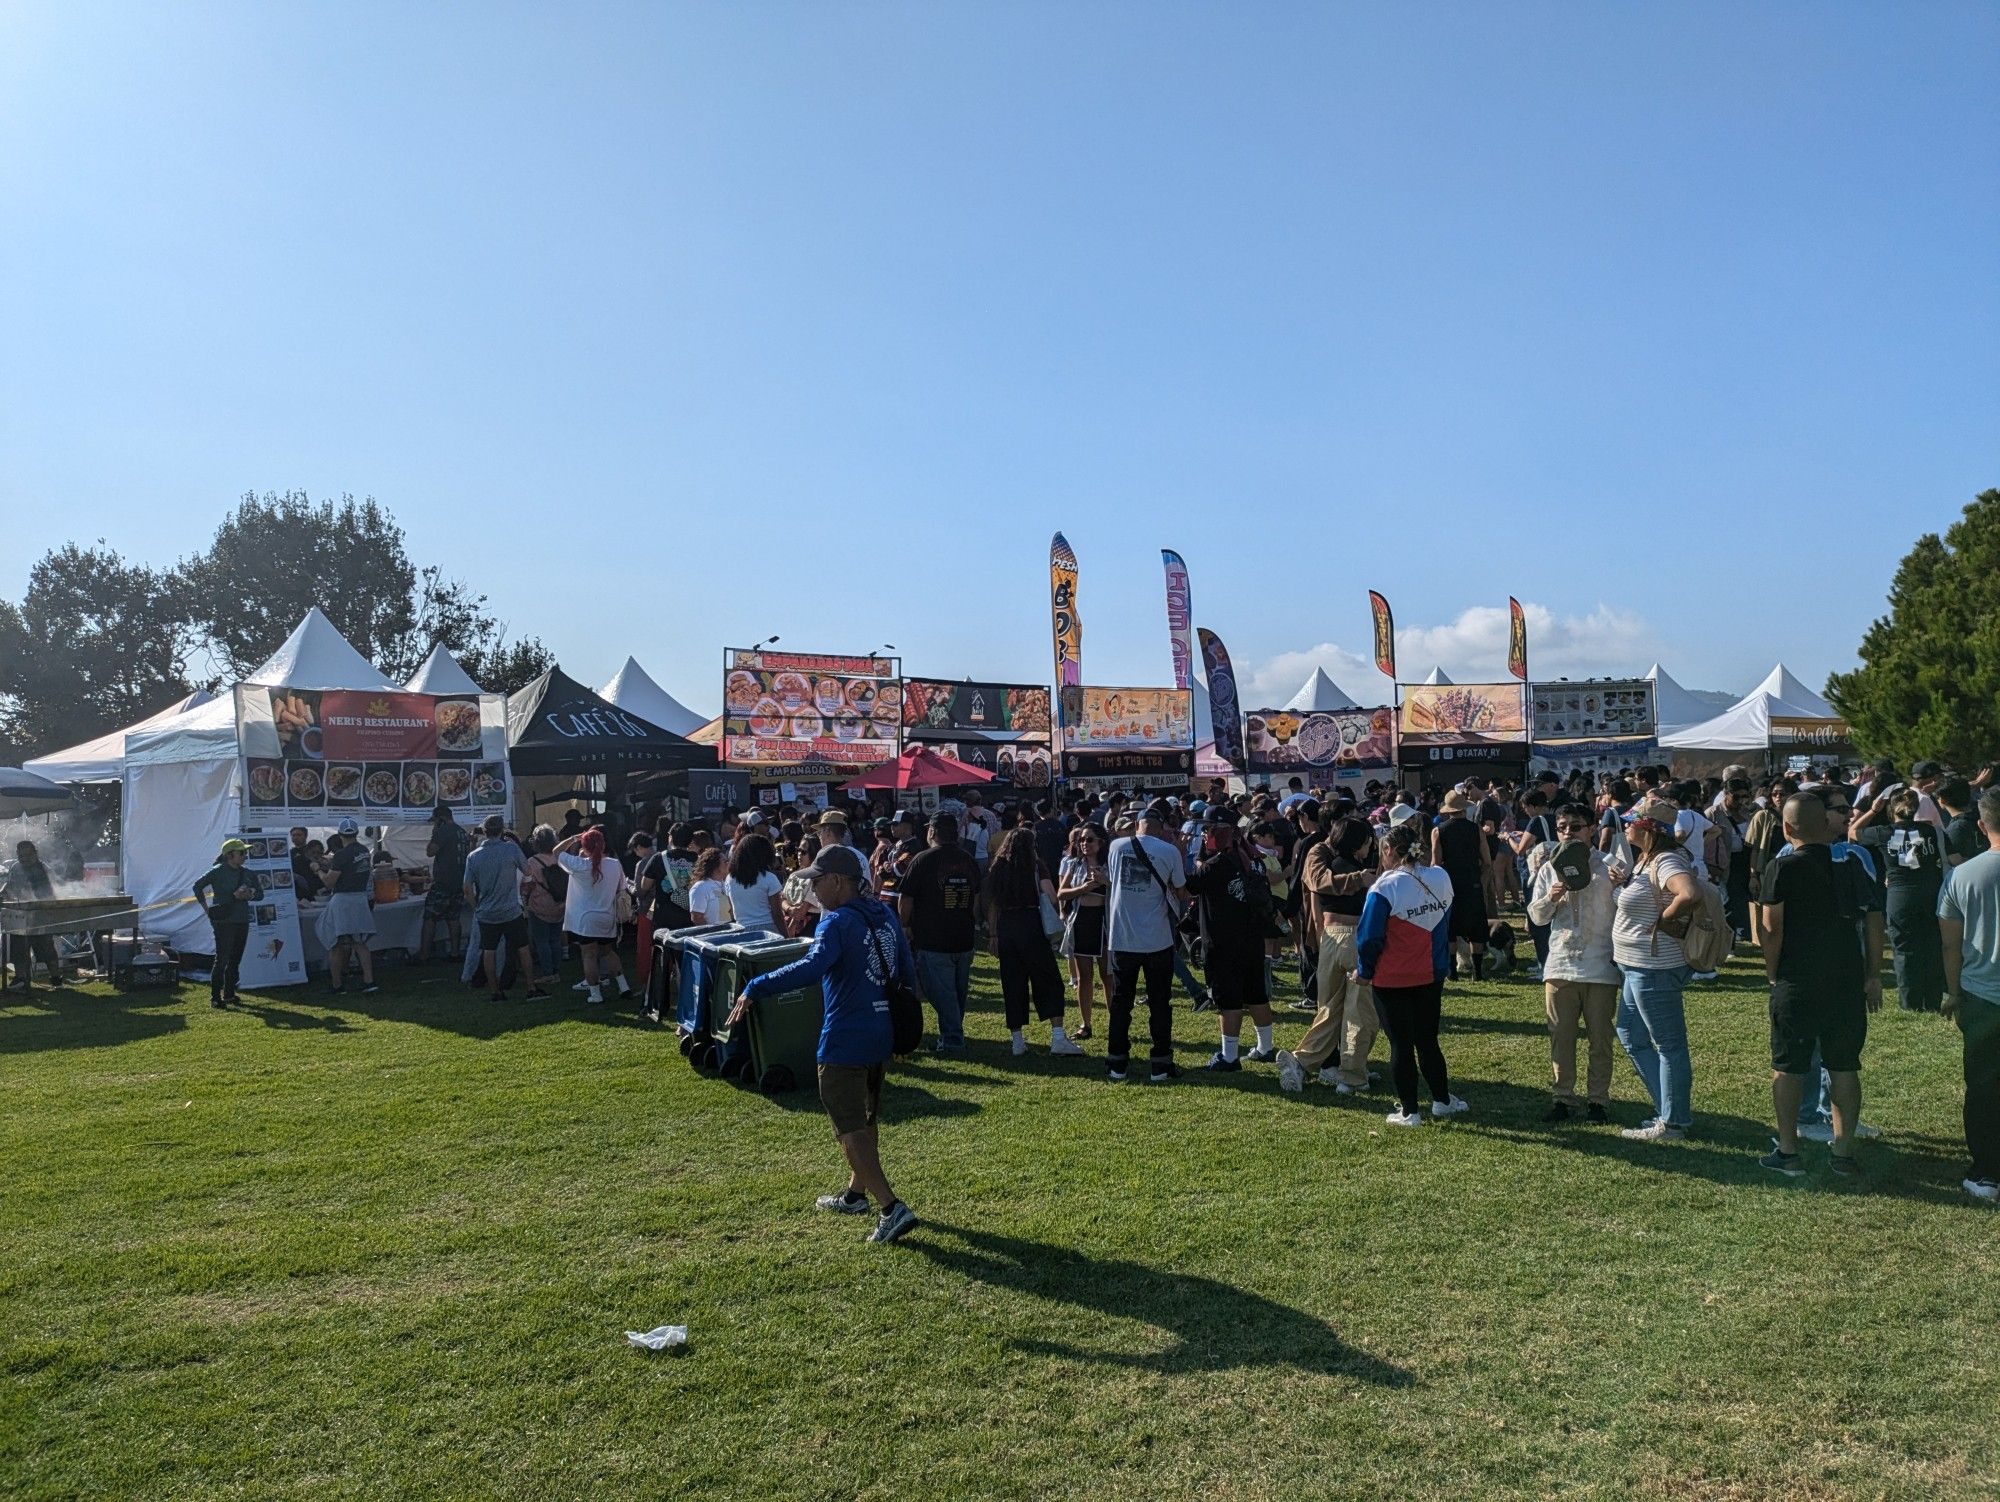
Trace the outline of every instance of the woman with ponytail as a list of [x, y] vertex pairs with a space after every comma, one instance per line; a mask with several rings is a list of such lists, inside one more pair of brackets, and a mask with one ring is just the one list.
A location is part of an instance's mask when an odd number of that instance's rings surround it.
[[593, 827], [558, 844], [553, 854], [569, 876], [564, 905], [564, 927], [582, 955], [584, 979], [577, 988], [584, 991], [589, 1004], [602, 1004], [604, 980], [613, 980], [621, 997], [631, 995], [618, 952], [620, 925], [616, 910], [618, 898], [626, 883], [623, 871], [617, 860], [607, 858], [605, 837], [601, 828]]

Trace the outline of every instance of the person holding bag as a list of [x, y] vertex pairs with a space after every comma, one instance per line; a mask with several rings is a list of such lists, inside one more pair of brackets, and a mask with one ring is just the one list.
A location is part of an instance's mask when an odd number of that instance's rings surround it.
[[1062, 951], [1068, 957], [1078, 1000], [1080, 1025], [1071, 1036], [1076, 1040], [1089, 1039], [1096, 979], [1106, 969], [1106, 895], [1109, 885], [1104, 860], [1108, 839], [1101, 827], [1085, 823], [1072, 830], [1058, 876], [1057, 897], [1066, 914]]
[[1645, 1141], [1680, 1141], [1691, 1126], [1691, 1061], [1685, 1024], [1684, 989], [1690, 974], [1680, 941], [1702, 900], [1690, 859], [1674, 830], [1677, 810], [1663, 798], [1648, 796], [1635, 805], [1627, 834], [1636, 858], [1630, 875], [1618, 885], [1613, 930], [1613, 955], [1624, 976], [1616, 1027], [1619, 1039], [1643, 1084], [1655, 1114], [1647, 1123], [1621, 1131], [1622, 1138]]
[[1037, 1016], [1051, 1025], [1050, 1054], [1056, 1056], [1081, 1056], [1083, 1049], [1066, 1035], [1063, 1025], [1064, 987], [1047, 926], [1055, 917], [1055, 888], [1040, 866], [1031, 830], [1017, 826], [1005, 835], [984, 876], [992, 951], [998, 958], [1007, 1025], [1011, 1034], [1011, 1051], [1016, 1057], [1026, 1053], [1025, 1031], [1031, 994]]

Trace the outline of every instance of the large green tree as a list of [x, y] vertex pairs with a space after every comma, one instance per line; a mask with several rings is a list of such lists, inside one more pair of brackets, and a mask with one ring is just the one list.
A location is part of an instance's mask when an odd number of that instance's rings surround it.
[[1860, 748], [1904, 762], [1930, 757], [1967, 770], [2000, 754], [2000, 489], [1983, 491], [1943, 535], [1923, 534], [1899, 566], [1889, 597], [1890, 613], [1872, 624], [1860, 646], [1861, 667], [1829, 678], [1827, 694], [1848, 721]]

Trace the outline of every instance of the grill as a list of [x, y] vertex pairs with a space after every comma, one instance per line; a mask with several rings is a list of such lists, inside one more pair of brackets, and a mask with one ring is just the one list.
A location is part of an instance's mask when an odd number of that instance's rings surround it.
[[[112, 894], [0, 902], [0, 934], [14, 938], [47, 937], [77, 933], [102, 933], [130, 926], [136, 941], [139, 913], [129, 894]], [[25, 952], [12, 954], [18, 982], [31, 990], [32, 965]]]

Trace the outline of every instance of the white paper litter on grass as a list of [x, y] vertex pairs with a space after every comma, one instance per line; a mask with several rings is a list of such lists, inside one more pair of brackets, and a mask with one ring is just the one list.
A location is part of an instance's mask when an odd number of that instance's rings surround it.
[[625, 1331], [629, 1343], [636, 1347], [657, 1351], [686, 1346], [688, 1339], [687, 1326], [675, 1325], [663, 1325], [647, 1332]]

